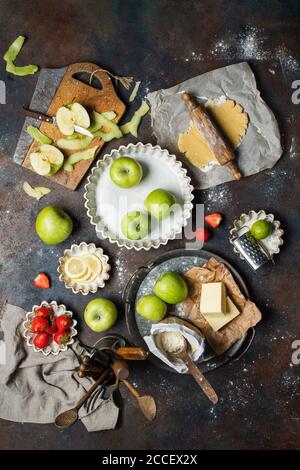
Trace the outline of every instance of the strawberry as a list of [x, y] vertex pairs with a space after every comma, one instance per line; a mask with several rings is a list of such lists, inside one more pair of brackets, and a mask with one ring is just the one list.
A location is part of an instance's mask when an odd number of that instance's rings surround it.
[[45, 318], [38, 316], [39, 317], [34, 317], [31, 322], [29, 327], [30, 331], [36, 333], [40, 333], [45, 332], [48, 327], [49, 327], [49, 324], [46, 318]]
[[213, 214], [209, 214], [204, 217], [205, 222], [212, 228], [215, 229], [219, 226], [222, 220], [222, 215], [219, 213], [211, 213]]
[[38, 333], [35, 337], [33, 341], [33, 344], [39, 349], [43, 349], [50, 344], [50, 336], [46, 333], [42, 332], [44, 333]]
[[56, 343], [60, 345], [60, 344], [64, 345], [69, 341], [70, 337], [70, 335], [68, 331], [59, 331], [54, 334], [54, 338], [53, 338]]
[[56, 323], [59, 332], [64, 332], [69, 329], [72, 323], [72, 321], [68, 315], [61, 315], [55, 319]]
[[46, 330], [45, 330], [47, 334], [51, 335], [55, 334], [58, 330], [57, 326], [55, 321], [51, 323]]
[[49, 319], [49, 320], [52, 319], [54, 314], [52, 308], [50, 307], [43, 307], [45, 306], [38, 308], [35, 311], [35, 316], [38, 316]]
[[196, 231], [196, 240], [203, 242], [206, 242], [210, 237], [210, 232], [206, 229], [208, 228], [202, 227], [204, 228], [198, 228]]
[[33, 280], [33, 283], [36, 287], [41, 288], [49, 288], [50, 286], [50, 281], [49, 277], [43, 272], [40, 272], [37, 277]]

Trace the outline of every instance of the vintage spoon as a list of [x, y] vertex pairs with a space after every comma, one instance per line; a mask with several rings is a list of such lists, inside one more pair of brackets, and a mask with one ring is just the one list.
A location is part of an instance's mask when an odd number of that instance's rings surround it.
[[142, 412], [147, 419], [151, 421], [155, 418], [156, 414], [156, 404], [154, 398], [151, 396], [141, 396], [135, 388], [129, 383], [127, 379], [129, 375], [129, 370], [128, 366], [126, 362], [121, 360], [119, 361], [115, 361], [112, 368], [116, 376], [129, 390], [134, 397], [135, 397]]
[[153, 397], [148, 395], [142, 396], [141, 396], [135, 388], [125, 379], [123, 379], [122, 382], [129, 390], [136, 399], [141, 410], [145, 417], [150, 421], [154, 420], [154, 419], [156, 415], [156, 405], [155, 401]]
[[78, 402], [75, 407], [62, 413], [56, 417], [55, 421], [55, 425], [60, 428], [67, 428], [73, 425], [78, 419], [78, 412], [79, 410], [93, 393], [98, 386], [103, 382], [105, 378], [109, 373], [111, 369], [107, 368], [99, 377], [96, 381]]
[[174, 359], [179, 359], [185, 363], [190, 373], [193, 377], [199, 386], [212, 403], [215, 404], [218, 402], [218, 397], [215, 391], [195, 363], [194, 363], [187, 350], [188, 346], [187, 342], [184, 337], [184, 344], [181, 349], [173, 353], [168, 353], [169, 356]]

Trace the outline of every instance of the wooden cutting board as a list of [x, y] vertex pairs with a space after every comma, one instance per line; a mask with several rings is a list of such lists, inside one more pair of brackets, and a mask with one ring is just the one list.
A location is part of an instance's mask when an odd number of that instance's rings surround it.
[[[50, 104], [47, 114], [54, 117], [60, 107], [74, 101], [80, 103], [89, 111], [95, 110], [100, 113], [108, 111], [113, 111], [117, 114], [113, 122], [117, 123], [125, 112], [125, 105], [118, 97], [116, 93], [110, 77], [105, 72], [101, 71], [97, 65], [90, 63], [76, 63], [69, 66]], [[62, 167], [57, 174], [45, 177], [74, 191], [93, 162], [93, 159], [78, 162], [74, 167], [73, 172], [65, 172]], [[48, 123], [42, 122], [39, 128], [41, 132], [51, 138], [54, 142], [64, 137], [56, 126]], [[93, 81], [98, 79], [102, 87], [101, 89], [96, 88], [80, 81], [73, 75], [83, 73], [86, 75], [96, 71]], [[36, 151], [40, 144], [34, 140], [28, 151], [23, 163], [24, 167], [32, 170], [29, 157], [32, 152]], [[100, 138], [94, 138], [89, 147], [99, 145], [98, 154], [105, 142]], [[67, 156], [75, 151], [62, 151]], [[37, 108], [32, 111], [40, 111]], [[38, 128], [39, 120], [36, 125]]]

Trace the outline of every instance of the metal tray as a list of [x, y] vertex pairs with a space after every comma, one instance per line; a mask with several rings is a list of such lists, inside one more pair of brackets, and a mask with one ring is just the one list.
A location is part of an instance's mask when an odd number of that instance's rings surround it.
[[[249, 297], [249, 292], [243, 280], [237, 271], [226, 261], [220, 257], [214, 254], [204, 250], [195, 250], [177, 249], [164, 254], [158, 257], [147, 266], [140, 267], [132, 276], [125, 287], [123, 294], [123, 299], [125, 306], [125, 312], [127, 327], [133, 343], [142, 347], [147, 347], [142, 337], [150, 333], [151, 323], [141, 317], [136, 313], [135, 308], [136, 298], [142, 294], [150, 293], [157, 278], [162, 272], [172, 270], [181, 273], [185, 272], [193, 266], [202, 266], [209, 258], [213, 257], [218, 261], [225, 264], [230, 270], [245, 297]], [[216, 356], [213, 350], [206, 344], [204, 355], [198, 363], [201, 364], [201, 371], [206, 372], [216, 369], [233, 360], [238, 360], [243, 356], [250, 346], [255, 334], [254, 328], [250, 328], [247, 333], [222, 355]], [[149, 357], [152, 362], [162, 368], [174, 372], [176, 372], [152, 354]], [[180, 316], [176, 309], [170, 313], [174, 315]]]

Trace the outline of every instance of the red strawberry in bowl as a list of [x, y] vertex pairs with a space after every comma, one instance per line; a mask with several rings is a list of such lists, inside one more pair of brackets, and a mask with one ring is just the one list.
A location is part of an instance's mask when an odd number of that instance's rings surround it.
[[72, 322], [71, 318], [67, 315], [61, 315], [56, 318], [56, 323], [58, 330], [58, 331], [62, 332], [67, 330], [71, 327], [72, 323]]
[[41, 333], [46, 331], [46, 330], [49, 326], [49, 324], [46, 318], [42, 317], [34, 317], [32, 320], [29, 328], [31, 332], [36, 333]]
[[38, 316], [43, 317], [49, 319], [53, 318], [54, 314], [52, 309], [51, 307], [47, 307], [43, 306], [38, 308], [35, 310], [35, 316]]
[[50, 335], [54, 335], [58, 330], [55, 320], [47, 327], [46, 332]]
[[56, 343], [60, 345], [64, 345], [69, 341], [70, 337], [70, 333], [67, 331], [57, 331], [54, 335], [54, 337], [53, 338]]
[[38, 333], [34, 338], [33, 343], [36, 347], [38, 349], [43, 349], [47, 347], [50, 343], [51, 340], [50, 336], [46, 333]]

